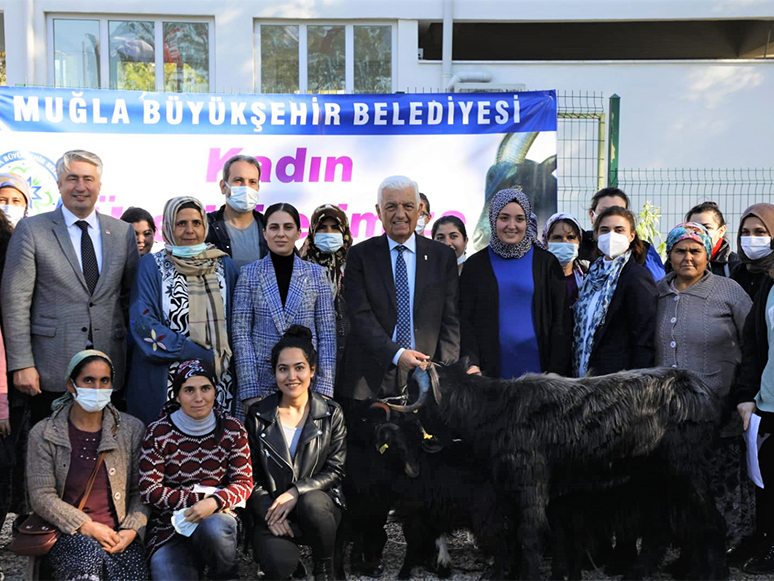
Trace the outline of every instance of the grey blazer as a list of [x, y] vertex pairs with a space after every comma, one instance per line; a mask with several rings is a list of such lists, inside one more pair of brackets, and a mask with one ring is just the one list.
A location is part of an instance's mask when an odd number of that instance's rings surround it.
[[139, 259], [135, 236], [131, 225], [98, 213], [102, 244], [102, 271], [93, 295], [90, 295], [60, 208], [55, 211], [20, 220], [9, 243], [0, 292], [1, 296], [8, 370], [12, 371], [35, 366], [39, 374], [41, 390], [60, 393], [65, 390], [64, 373], [72, 356], [87, 346], [89, 326], [92, 327], [94, 348], [107, 353], [115, 365], [114, 389], [121, 389], [125, 367], [126, 324], [129, 294]]

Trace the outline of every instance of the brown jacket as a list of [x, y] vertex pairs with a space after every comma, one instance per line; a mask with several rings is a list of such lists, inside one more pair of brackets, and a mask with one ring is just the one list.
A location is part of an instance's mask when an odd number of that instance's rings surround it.
[[[52, 416], [36, 424], [30, 432], [27, 461], [27, 484], [32, 510], [66, 534], [74, 534], [83, 523], [91, 519], [88, 515], [62, 500], [71, 458], [71, 446], [69, 440], [68, 419], [72, 402], [55, 411]], [[98, 451], [106, 451], [105, 462], [114, 506], [120, 529], [134, 529], [142, 539], [150, 510], [141, 503], [138, 486], [139, 475], [138, 471], [140, 451], [145, 429], [141, 421], [129, 415], [120, 413], [120, 422], [114, 437], [112, 433], [115, 422], [112, 414], [106, 409], [103, 414], [102, 435]]]

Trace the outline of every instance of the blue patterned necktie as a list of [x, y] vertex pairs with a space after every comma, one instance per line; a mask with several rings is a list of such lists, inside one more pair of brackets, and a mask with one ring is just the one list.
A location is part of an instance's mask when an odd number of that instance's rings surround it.
[[399, 245], [395, 247], [398, 252], [395, 267], [395, 281], [397, 305], [397, 311], [396, 340], [397, 344], [406, 349], [411, 349], [411, 336], [410, 313], [411, 307], [407, 271], [406, 264], [403, 257], [403, 252], [408, 249], [403, 245]]

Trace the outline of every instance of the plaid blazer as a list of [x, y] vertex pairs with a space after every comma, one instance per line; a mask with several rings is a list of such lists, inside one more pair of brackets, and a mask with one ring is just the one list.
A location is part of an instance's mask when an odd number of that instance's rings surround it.
[[238, 380], [238, 392], [240, 400], [269, 395], [277, 390], [274, 373], [271, 367], [271, 350], [290, 326], [296, 324], [308, 327], [312, 332], [314, 344], [319, 354], [319, 360], [312, 386], [315, 391], [332, 397], [336, 363], [336, 324], [333, 295], [325, 268], [303, 260], [296, 255], [285, 306], [283, 307], [270, 255], [242, 268], [233, 296], [232, 331], [232, 341]]

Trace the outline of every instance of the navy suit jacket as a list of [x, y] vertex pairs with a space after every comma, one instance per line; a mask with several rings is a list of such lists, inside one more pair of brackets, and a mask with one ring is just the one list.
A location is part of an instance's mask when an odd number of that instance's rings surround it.
[[[382, 235], [357, 244], [348, 251], [344, 280], [344, 291], [351, 327], [344, 356], [343, 371], [336, 395], [358, 400], [399, 395], [408, 375], [391, 363], [400, 346], [391, 340], [397, 320], [397, 300], [387, 235]], [[459, 358], [460, 334], [457, 306], [458, 276], [455, 252], [450, 248], [434, 240], [416, 236], [416, 265], [414, 299], [412, 307], [416, 350], [430, 356], [433, 361], [450, 364]]]

